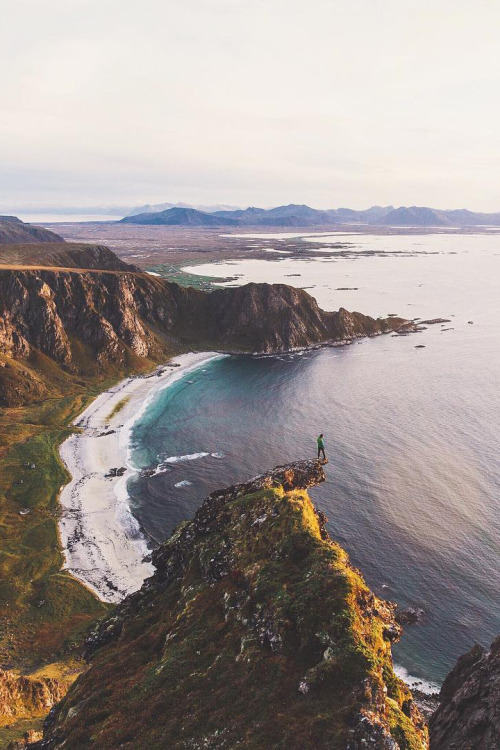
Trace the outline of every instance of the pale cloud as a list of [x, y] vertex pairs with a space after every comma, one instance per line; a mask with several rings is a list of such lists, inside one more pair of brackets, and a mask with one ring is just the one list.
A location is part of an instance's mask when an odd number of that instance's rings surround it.
[[373, 203], [424, 204], [445, 207], [466, 205], [477, 210], [500, 210], [499, 158], [500, 106], [497, 93], [500, 71], [498, 36], [500, 9], [498, 2], [395, 0], [144, 0], [140, 3], [123, 0], [8, 0], [3, 9], [0, 33], [0, 79], [2, 98], [0, 125], [0, 210], [28, 204], [79, 204], [175, 200], [268, 205], [291, 201], [307, 202], [319, 207], [366, 206]]

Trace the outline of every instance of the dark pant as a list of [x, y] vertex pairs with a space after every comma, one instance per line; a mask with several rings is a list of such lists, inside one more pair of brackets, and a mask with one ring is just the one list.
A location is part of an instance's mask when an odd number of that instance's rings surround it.
[[325, 450], [324, 447], [318, 446], [318, 460], [320, 457], [321, 452], [323, 456], [324, 461], [325, 460], [326, 460]]

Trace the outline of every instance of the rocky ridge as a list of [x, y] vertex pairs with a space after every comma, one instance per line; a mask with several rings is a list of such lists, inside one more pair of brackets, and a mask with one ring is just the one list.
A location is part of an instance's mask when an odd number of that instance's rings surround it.
[[13, 672], [0, 670], [0, 716], [2, 720], [45, 715], [49, 709], [63, 697], [67, 690], [67, 685], [56, 679], [42, 677], [38, 678], [32, 678], [24, 676], [17, 676]]
[[456, 665], [444, 681], [440, 693], [440, 703], [430, 722], [430, 750], [497, 750], [500, 746], [500, 715], [499, 708], [500, 686], [500, 635], [488, 650], [479, 645], [474, 646], [468, 653], [460, 657]]
[[45, 243], [64, 242], [63, 238], [55, 233], [44, 228], [31, 225], [24, 222], [14, 216], [0, 216], [0, 245], [16, 243]]
[[393, 331], [405, 332], [416, 329], [415, 325], [399, 318], [376, 319], [343, 309], [336, 312], [324, 312], [307, 292], [286, 285], [250, 284], [241, 287], [220, 289], [209, 293], [189, 288], [141, 273], [123, 263], [108, 249], [90, 246], [84, 253], [77, 251], [78, 261], [87, 265], [119, 264], [118, 270], [77, 270], [48, 268], [30, 269], [0, 269], [0, 406], [17, 405], [41, 398], [50, 391], [39, 364], [32, 362], [41, 354], [68, 372], [92, 375], [112, 369], [116, 374], [139, 368], [138, 360], [150, 364], [162, 362], [171, 355], [188, 349], [261, 352], [266, 353], [310, 347]]
[[324, 515], [313, 507], [305, 489], [325, 480], [322, 467], [318, 461], [305, 461], [281, 467], [249, 482], [211, 493], [191, 521], [182, 523], [154, 554], [155, 573], [137, 593], [126, 598], [97, 628], [87, 643], [88, 670], [78, 678], [65, 698], [49, 713], [42, 740], [32, 745], [32, 750], [97, 747], [105, 749], [208, 748], [326, 748], [398, 750], [424, 750], [427, 746], [426, 728], [408, 689], [392, 672], [391, 644], [402, 634], [394, 616], [394, 606], [375, 597], [341, 548], [327, 536]]

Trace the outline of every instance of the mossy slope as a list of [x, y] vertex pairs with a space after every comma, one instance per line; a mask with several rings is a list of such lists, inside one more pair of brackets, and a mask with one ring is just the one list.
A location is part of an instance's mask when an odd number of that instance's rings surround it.
[[426, 730], [406, 688], [392, 671], [391, 642], [400, 634], [393, 618], [393, 608], [373, 595], [342, 549], [325, 535], [323, 516], [316, 512], [305, 490], [270, 486], [254, 493], [255, 484], [210, 495], [192, 522], [183, 523], [155, 555], [156, 573], [139, 592], [126, 599], [103, 623], [93, 638], [91, 666], [76, 682], [56, 711], [41, 747], [116, 748], [298, 748], [397, 748], [419, 750], [426, 747]]

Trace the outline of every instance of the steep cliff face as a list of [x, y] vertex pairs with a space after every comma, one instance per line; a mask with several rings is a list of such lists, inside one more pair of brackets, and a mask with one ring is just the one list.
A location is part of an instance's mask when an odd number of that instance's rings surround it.
[[63, 238], [53, 232], [41, 227], [37, 227], [23, 222], [15, 216], [0, 216], [0, 244], [24, 243], [59, 242], [64, 243]]
[[394, 606], [374, 597], [344, 551], [327, 537], [324, 516], [314, 508], [304, 489], [325, 480], [320, 462], [308, 461], [281, 467], [250, 482], [211, 494], [191, 521], [180, 525], [169, 540], [154, 553], [156, 572], [137, 593], [125, 599], [95, 631], [88, 644], [89, 667], [47, 719], [44, 739], [32, 748], [83, 748], [151, 750], [163, 748], [280, 748], [421, 750], [427, 747], [426, 730], [407, 688], [392, 673], [391, 644], [402, 632], [394, 618]]
[[500, 746], [500, 637], [498, 637], [488, 651], [477, 644], [470, 652], [462, 656], [443, 684], [440, 694], [440, 704], [430, 721], [431, 750], [498, 750]]
[[46, 714], [48, 710], [64, 696], [67, 691], [67, 685], [55, 679], [45, 678], [32, 679], [24, 676], [19, 677], [11, 672], [0, 670], [0, 725], [15, 719]]
[[200, 333], [207, 339], [219, 343], [219, 347], [235, 350], [271, 352], [297, 347], [305, 347], [327, 340], [330, 336], [327, 317], [312, 297], [303, 291], [285, 285], [251, 284], [240, 287], [217, 290], [209, 294], [198, 295], [201, 315], [199, 315]]
[[0, 406], [23, 404], [49, 394], [60, 395], [65, 389], [64, 372], [92, 376], [109, 373], [114, 376], [139, 367], [142, 362], [151, 364], [165, 359], [176, 349], [168, 334], [174, 322], [175, 297], [164, 293], [164, 288], [149, 277], [132, 273], [92, 272], [1, 270], [0, 275]]
[[[307, 292], [283, 285], [251, 284], [238, 288], [228, 288], [209, 293], [183, 288], [162, 279], [131, 271], [77, 271], [42, 268], [36, 270], [0, 269], [0, 405], [19, 404], [40, 392], [37, 380], [44, 386], [39, 367], [29, 368], [31, 358], [39, 352], [70, 372], [91, 374], [111, 366], [121, 372], [127, 370], [132, 356], [152, 363], [162, 361], [169, 355], [187, 348], [269, 352], [298, 348], [411, 327], [407, 322], [396, 318], [377, 320], [344, 310], [334, 313], [323, 312]], [[101, 248], [91, 248], [85, 260], [77, 253], [78, 260], [97, 265], [115, 263]], [[22, 360], [27, 368], [18, 370], [9, 360]]]

